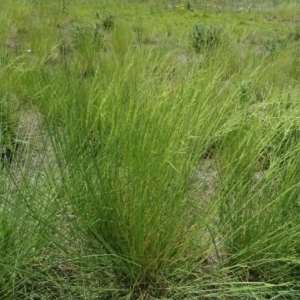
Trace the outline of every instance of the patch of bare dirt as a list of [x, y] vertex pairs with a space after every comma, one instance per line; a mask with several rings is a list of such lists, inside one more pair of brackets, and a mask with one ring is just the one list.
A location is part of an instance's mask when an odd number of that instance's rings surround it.
[[15, 34], [13, 34], [7, 38], [3, 43], [3, 47], [4, 46], [10, 49], [15, 50], [20, 46], [20, 41], [17, 35]]
[[4, 162], [4, 167], [0, 181], [4, 180], [5, 186], [5, 190], [9, 189], [10, 192], [14, 193], [22, 184], [24, 180], [28, 182], [43, 181], [43, 177], [45, 177], [46, 173], [49, 168], [54, 169], [56, 166], [55, 156], [50, 139], [44, 129], [43, 119], [39, 112], [32, 106], [22, 107], [25, 105], [18, 105], [22, 106], [19, 113], [19, 123], [16, 130], [16, 136], [14, 142], [14, 149], [9, 149], [12, 153], [9, 161]]
[[217, 169], [217, 165], [214, 159], [212, 158], [208, 158], [206, 159], [202, 159], [195, 171], [194, 177], [193, 179], [195, 191], [198, 195], [200, 203], [204, 203], [211, 198], [214, 194], [217, 187], [219, 183], [219, 178]]

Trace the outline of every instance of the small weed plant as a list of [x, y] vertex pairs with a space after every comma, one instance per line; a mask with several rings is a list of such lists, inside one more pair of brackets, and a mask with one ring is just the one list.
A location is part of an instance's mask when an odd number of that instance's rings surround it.
[[105, 30], [112, 30], [114, 26], [115, 22], [115, 18], [116, 18], [114, 14], [107, 12], [103, 15], [102, 19], [101, 24], [102, 22], [102, 28]]
[[197, 23], [193, 28], [190, 34], [190, 42], [192, 47], [196, 53], [199, 53], [203, 51], [207, 51], [215, 49], [219, 46], [222, 40], [224, 33], [221, 27], [220, 27], [216, 25], [206, 25], [201, 23]]

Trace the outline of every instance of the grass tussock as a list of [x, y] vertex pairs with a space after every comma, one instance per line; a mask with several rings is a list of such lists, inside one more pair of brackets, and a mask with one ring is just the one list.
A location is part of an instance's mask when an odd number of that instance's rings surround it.
[[300, 147], [299, 116], [299, 52], [298, 3], [277, 4], [266, 1], [238, 2], [232, 1], [207, 3], [154, 1], [104, 2], [61, 1], [41, 2], [22, 0], [17, 7], [6, 2], [0, 14], [0, 120], [0, 299], [297, 299], [299, 291], [299, 253], [300, 249], [298, 159]]

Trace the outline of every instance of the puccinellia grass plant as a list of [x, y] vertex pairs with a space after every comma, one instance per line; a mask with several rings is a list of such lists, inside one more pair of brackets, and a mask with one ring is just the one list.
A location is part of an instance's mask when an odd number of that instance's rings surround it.
[[[261, 299], [297, 299], [299, 292], [299, 190], [298, 186], [299, 116], [298, 100], [299, 61], [297, 35], [289, 32], [289, 27], [276, 21], [266, 21], [267, 11], [262, 14], [237, 11], [237, 2], [226, 3], [226, 18], [219, 14], [223, 9], [199, 11], [195, 2], [190, 3], [193, 9], [173, 9], [177, 4], [158, 1], [122, 3], [109, 1], [105, 3], [48, 1], [41, 2], [20, 0], [17, 7], [6, 3], [0, 21], [12, 31], [0, 33], [0, 90], [11, 106], [13, 98], [20, 104], [20, 118], [13, 130], [18, 137], [25, 129], [24, 142], [28, 147], [17, 159], [0, 173], [0, 299]], [[199, 50], [189, 48], [190, 32], [200, 19], [202, 26], [197, 27]], [[114, 24], [103, 25], [94, 12], [112, 11]], [[214, 28], [226, 23], [226, 38]], [[136, 39], [136, 32], [141, 29], [148, 34], [142, 40]], [[6, 36], [15, 39], [19, 43], [8, 45]], [[32, 121], [38, 116], [34, 131]], [[164, 32], [169, 27], [170, 35]]]
[[[210, 209], [213, 204], [203, 205], [197, 200], [190, 197], [189, 183], [193, 170], [197, 165], [206, 146], [210, 142], [213, 132], [220, 130], [226, 120], [221, 112], [229, 111], [228, 104], [225, 100], [220, 111], [216, 115], [211, 109], [212, 98], [208, 95], [214, 84], [205, 79], [201, 84], [202, 88], [197, 90], [193, 84], [186, 88], [180, 87], [175, 90], [170, 89], [169, 79], [163, 75], [151, 76], [147, 75], [147, 70], [152, 68], [152, 64], [158, 64], [158, 56], [139, 53], [133, 54], [129, 52], [127, 58], [128, 64], [106, 75], [107, 85], [103, 86], [103, 74], [97, 70], [92, 85], [78, 88], [77, 79], [61, 73], [53, 88], [61, 89], [61, 84], [66, 85], [64, 101], [54, 100], [58, 105], [56, 114], [62, 114], [62, 123], [61, 134], [53, 131], [55, 141], [62, 149], [61, 163], [62, 189], [72, 209], [79, 220], [88, 243], [95, 253], [102, 253], [108, 259], [119, 281], [134, 294], [144, 293], [165, 294], [168, 290], [162, 289], [162, 283], [174, 280], [180, 274], [196, 268], [204, 261], [210, 250], [210, 240], [206, 228], [215, 214]], [[215, 115], [214, 122], [207, 126], [204, 115]], [[196, 82], [198, 73], [193, 72], [188, 79], [192, 82]], [[205, 218], [201, 217], [203, 211], [209, 211]], [[72, 104], [72, 115], [67, 111]], [[63, 168], [63, 161], [68, 164]]]

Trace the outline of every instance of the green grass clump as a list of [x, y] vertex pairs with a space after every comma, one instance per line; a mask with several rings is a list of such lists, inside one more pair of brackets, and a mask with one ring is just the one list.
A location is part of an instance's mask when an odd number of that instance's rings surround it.
[[0, 13], [0, 80], [0, 126], [3, 167], [0, 177], [0, 299], [297, 299], [299, 291], [299, 158], [299, 65], [298, 27], [296, 23], [298, 6], [291, 2], [283, 5], [267, 1], [179, 2], [155, 1], [84, 1], [36, 1], [20, 0], [17, 7], [7, 2]]
[[[196, 90], [183, 90], [170, 101], [170, 89], [168, 79], [149, 78], [146, 71], [156, 61], [154, 56], [144, 57], [141, 53], [127, 66], [119, 69], [114, 73], [108, 86], [103, 87], [101, 83], [102, 75], [97, 69], [93, 85], [82, 90], [82, 95], [76, 88], [76, 96], [67, 98], [57, 113], [61, 113], [71, 104], [81, 116], [72, 116], [65, 111], [63, 122], [65, 128], [60, 135], [53, 133], [63, 149], [62, 163], [67, 160], [68, 168], [63, 170], [64, 192], [68, 197], [71, 206], [82, 221], [82, 226], [88, 228], [87, 238], [93, 245], [111, 256], [112, 264], [119, 271], [118, 279], [136, 292], [151, 285], [154, 290], [159, 289], [163, 274], [171, 274], [183, 264], [192, 268], [196, 267], [195, 261], [203, 259], [208, 249], [204, 237], [205, 225], [210, 218], [198, 224], [195, 204], [187, 200], [185, 195], [190, 193], [188, 184], [191, 173], [191, 167], [195, 166], [211, 136], [199, 134], [205, 124], [201, 122], [201, 115], [208, 112], [208, 102]], [[222, 118], [216, 118], [214, 126], [221, 126]], [[156, 86], [156, 90], [141, 89], [142, 86]], [[203, 245], [196, 247], [195, 240], [203, 240]], [[187, 122], [186, 115], [190, 117], [195, 122]], [[83, 121], [80, 126], [76, 125], [79, 119]], [[76, 86], [69, 86], [68, 93]], [[145, 64], [141, 68], [141, 60]]]
[[218, 47], [222, 40], [223, 36], [222, 28], [217, 26], [205, 25], [199, 23], [195, 25], [194, 26], [190, 34], [191, 44], [192, 48], [194, 49], [196, 53], [200, 53], [202, 51], [210, 51]]

